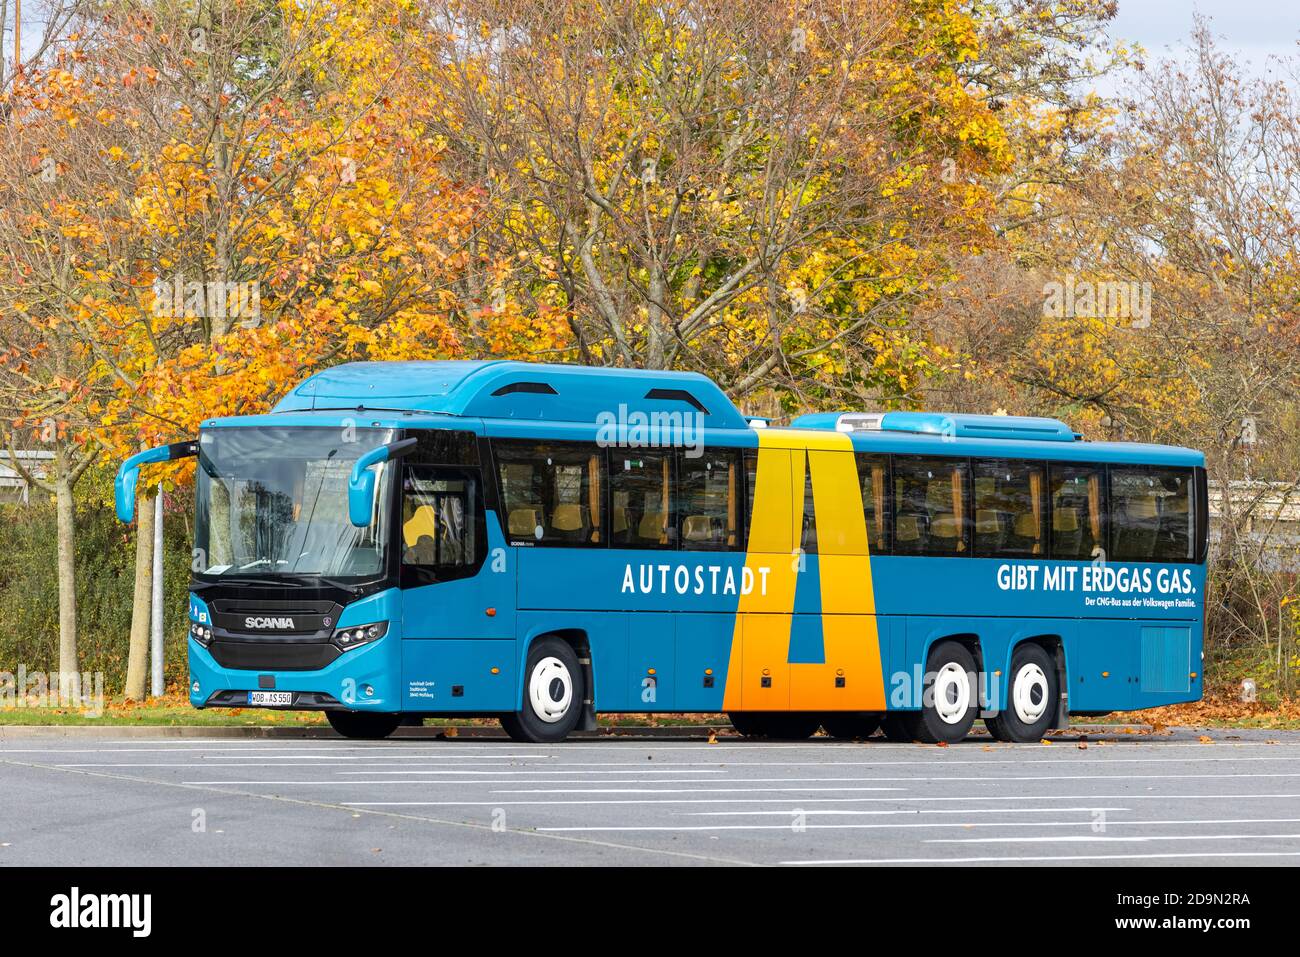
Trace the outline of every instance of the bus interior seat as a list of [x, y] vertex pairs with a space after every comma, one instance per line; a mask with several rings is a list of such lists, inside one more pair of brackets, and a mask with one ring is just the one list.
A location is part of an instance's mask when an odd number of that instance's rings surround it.
[[550, 528], [560, 538], [565, 541], [582, 542], [589, 540], [589, 525], [586, 507], [576, 503], [560, 503], [555, 506], [551, 515]]
[[1168, 496], [1161, 501], [1161, 536], [1168, 543], [1171, 556], [1186, 556], [1188, 552], [1189, 532], [1190, 525], [1189, 516], [1189, 497], [1185, 494]]
[[1013, 523], [1012, 536], [1012, 542], [1017, 549], [1036, 554], [1042, 553], [1041, 522], [1031, 510], [1017, 514]]
[[436, 533], [436, 515], [433, 507], [427, 504], [423, 504], [418, 506], [403, 525], [403, 536], [404, 542], [408, 548], [415, 547], [422, 537], [433, 537]]
[[538, 510], [534, 508], [518, 508], [510, 511], [508, 519], [508, 528], [511, 535], [533, 537], [539, 524], [538, 517]]
[[665, 520], [663, 512], [653, 511], [647, 511], [642, 516], [638, 526], [637, 537], [643, 541], [652, 542], [661, 542], [665, 532]]
[[436, 563], [436, 544], [433, 536], [423, 533], [407, 551], [404, 560], [407, 564], [432, 565]]
[[1062, 555], [1079, 556], [1083, 544], [1082, 531], [1079, 520], [1079, 509], [1071, 507], [1053, 507], [1052, 520], [1054, 549], [1059, 550]]
[[994, 509], [978, 509], [975, 513], [975, 533], [979, 540], [982, 549], [987, 548], [995, 551], [1001, 548], [1005, 542], [1003, 513]]
[[691, 542], [712, 542], [714, 538], [712, 522], [708, 515], [689, 515], [683, 519], [683, 540]]
[[1062, 533], [1074, 532], [1079, 530], [1079, 521], [1078, 510], [1074, 508], [1058, 508], [1053, 510], [1053, 530]]
[[562, 532], [573, 532], [581, 530], [585, 527], [585, 521], [584, 510], [582, 506], [574, 503], [563, 503], [555, 506], [552, 512], [551, 526], [555, 529]]
[[1040, 533], [1040, 524], [1033, 512], [1021, 512], [1016, 518], [1014, 524], [1014, 534], [1019, 538], [1037, 541]]
[[918, 549], [921, 539], [921, 530], [919, 518], [915, 515], [900, 515], [896, 517], [895, 540], [900, 550], [911, 551]]
[[961, 533], [954, 514], [950, 512], [942, 512], [935, 515], [932, 520], [930, 530], [931, 538], [943, 540], [946, 548], [955, 548], [955, 543]]
[[615, 506], [612, 511], [612, 533], [618, 535], [626, 532], [629, 527], [627, 510], [625, 507]]
[[1136, 495], [1126, 499], [1124, 513], [1127, 519], [1122, 526], [1123, 531], [1120, 541], [1120, 555], [1131, 560], [1145, 560], [1151, 558], [1154, 553], [1159, 531], [1159, 508], [1155, 495]]

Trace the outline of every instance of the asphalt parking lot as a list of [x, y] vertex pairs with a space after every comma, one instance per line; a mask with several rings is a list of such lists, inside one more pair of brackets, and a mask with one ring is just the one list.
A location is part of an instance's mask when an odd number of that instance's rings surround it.
[[370, 743], [328, 738], [233, 738], [83, 735], [67, 728], [54, 735], [9, 728], [0, 736], [0, 865], [583, 865], [1065, 865], [1300, 864], [1300, 732], [1180, 732], [1158, 737], [1103, 732], [1037, 745], [1001, 745], [979, 737], [952, 747], [838, 742], [769, 743], [741, 740], [604, 738], [533, 747], [490, 738], [409, 738]]

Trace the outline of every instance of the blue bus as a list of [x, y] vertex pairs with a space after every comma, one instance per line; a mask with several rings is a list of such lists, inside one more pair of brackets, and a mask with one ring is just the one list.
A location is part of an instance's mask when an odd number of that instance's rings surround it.
[[196, 455], [195, 561], [190, 592], [189, 679], [193, 706], [319, 709], [345, 737], [377, 738], [429, 716], [495, 716], [517, 741], [553, 742], [595, 726], [597, 712], [724, 712], [743, 735], [799, 739], [823, 730], [832, 737], [955, 742], [981, 718], [997, 740], [1033, 741], [1070, 718], [1196, 700], [1200, 697], [1207, 527], [1204, 456], [1180, 447], [1084, 441], [1060, 421], [1043, 418], [903, 412], [810, 414], [781, 429], [743, 415], [715, 383], [698, 374], [492, 361], [347, 363], [310, 376], [266, 414], [206, 420], [196, 439], [143, 452], [122, 463], [116, 487], [118, 517], [131, 521], [139, 469], [143, 464]]

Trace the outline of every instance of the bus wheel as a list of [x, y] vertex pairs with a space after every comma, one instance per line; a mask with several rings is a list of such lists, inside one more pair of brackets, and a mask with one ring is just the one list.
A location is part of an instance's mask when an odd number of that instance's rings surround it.
[[344, 710], [325, 711], [328, 722], [336, 732], [346, 738], [378, 740], [388, 737], [402, 722], [403, 716], [398, 713], [348, 711]]
[[881, 729], [887, 741], [894, 743], [910, 743], [916, 740], [911, 727], [910, 712], [892, 712], [886, 714], [881, 721]]
[[961, 741], [970, 730], [978, 713], [978, 691], [975, 662], [970, 652], [961, 643], [946, 641], [936, 645], [928, 657], [927, 673], [933, 675], [933, 682], [919, 712], [910, 712], [905, 720], [913, 732], [915, 740], [927, 743], [955, 743]]
[[738, 712], [727, 714], [734, 729], [743, 736], [777, 739], [799, 740], [808, 738], [815, 734], [821, 723], [820, 716], [801, 712]]
[[501, 716], [501, 725], [512, 740], [533, 743], [553, 743], [561, 741], [575, 728], [581, 716], [584, 700], [583, 674], [573, 648], [559, 638], [544, 638], [532, 644], [526, 664], [522, 708], [513, 714]]
[[1055, 720], [1054, 707], [1059, 698], [1058, 676], [1055, 663], [1044, 649], [1034, 644], [1022, 644], [1014, 651], [1010, 670], [1011, 680], [1006, 708], [994, 718], [985, 720], [991, 734], [1000, 741], [1025, 743], [1040, 741]]
[[985, 727], [990, 736], [996, 741], [1003, 742], [1007, 742], [1011, 740], [1005, 734], [1000, 723], [996, 717], [984, 718]]
[[830, 737], [841, 739], [869, 739], [881, 725], [880, 715], [868, 712], [840, 712], [825, 714], [822, 718], [822, 727]]

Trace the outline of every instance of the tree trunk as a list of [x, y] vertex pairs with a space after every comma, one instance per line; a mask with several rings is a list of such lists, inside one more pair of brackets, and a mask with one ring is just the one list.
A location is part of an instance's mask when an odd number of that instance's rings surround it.
[[152, 589], [152, 550], [155, 519], [152, 497], [146, 494], [138, 500], [136, 511], [137, 518], [133, 601], [125, 695], [129, 700], [144, 700], [145, 694], [147, 657], [150, 635], [150, 624]]
[[72, 485], [67, 474], [59, 474], [56, 481], [57, 559], [59, 612], [59, 693], [64, 702], [80, 701], [80, 680], [77, 650], [75, 555], [75, 517]]

